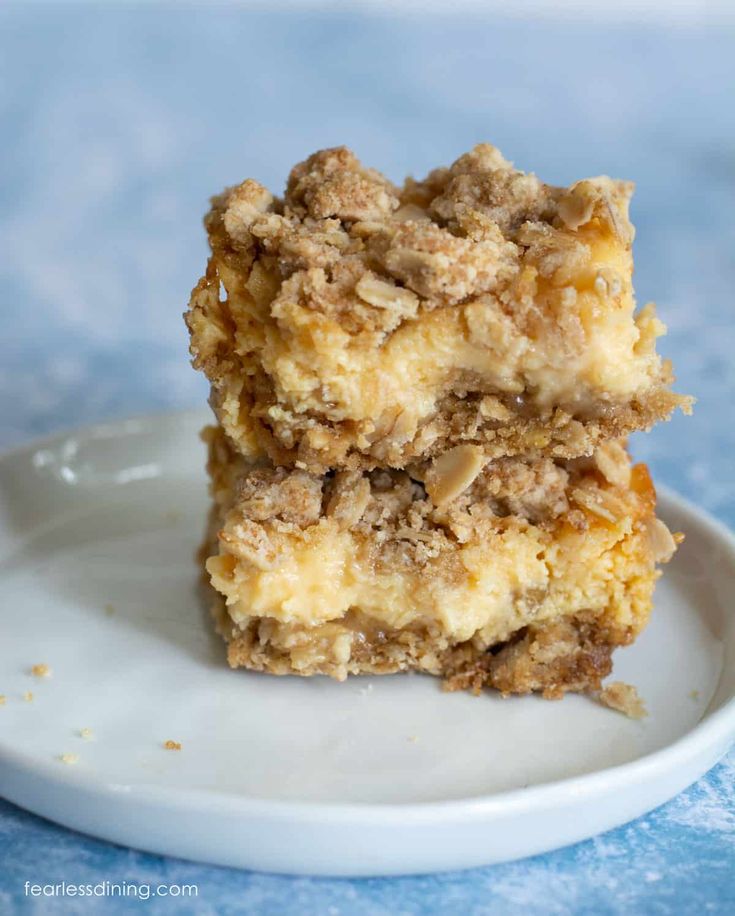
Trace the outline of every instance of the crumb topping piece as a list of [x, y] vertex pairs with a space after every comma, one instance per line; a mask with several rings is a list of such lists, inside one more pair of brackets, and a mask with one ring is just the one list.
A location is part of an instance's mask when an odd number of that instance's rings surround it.
[[355, 155], [344, 146], [317, 152], [293, 169], [289, 177], [285, 199], [286, 205], [300, 216], [307, 216], [317, 219], [336, 218], [341, 221], [350, 222], [383, 218], [399, 207], [399, 192], [385, 177], [375, 170], [363, 167]]
[[169, 739], [164, 742], [163, 746], [165, 750], [180, 751], [182, 748], [182, 743]]
[[48, 677], [52, 674], [51, 669], [47, 664], [42, 663], [33, 665], [31, 669], [31, 675], [39, 678]]

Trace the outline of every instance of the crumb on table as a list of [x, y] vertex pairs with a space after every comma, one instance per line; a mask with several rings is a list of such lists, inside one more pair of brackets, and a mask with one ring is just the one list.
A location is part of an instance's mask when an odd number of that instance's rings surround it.
[[182, 747], [180, 742], [175, 741], [168, 739], [170, 740], [165, 741], [163, 746], [167, 750], [171, 750], [180, 751]]
[[77, 754], [69, 753], [63, 753], [58, 756], [59, 761], [67, 765], [73, 765], [77, 763], [79, 758]]
[[31, 669], [31, 675], [35, 677], [49, 677], [51, 674], [51, 669], [48, 665], [44, 663], [34, 664]]
[[27, 702], [32, 702], [34, 699], [34, 694], [30, 691], [26, 691], [23, 695], [23, 699]]
[[79, 737], [85, 740], [91, 740], [93, 736], [93, 732], [91, 728], [85, 727], [79, 730]]

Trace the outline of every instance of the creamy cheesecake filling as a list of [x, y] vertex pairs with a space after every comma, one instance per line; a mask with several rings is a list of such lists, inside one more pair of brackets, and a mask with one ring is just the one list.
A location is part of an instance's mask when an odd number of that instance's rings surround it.
[[[220, 535], [221, 554], [206, 561], [213, 586], [225, 596], [229, 615], [236, 624], [246, 623], [251, 617], [267, 617], [280, 622], [313, 626], [344, 618], [353, 607], [388, 629], [398, 629], [435, 623], [452, 643], [477, 638], [487, 645], [504, 641], [523, 625], [565, 615], [570, 609], [604, 609], [609, 605], [610, 587], [627, 540], [635, 533], [628, 519], [590, 534], [564, 532], [557, 540], [536, 530], [501, 530], [487, 542], [459, 545], [449, 558], [444, 557], [419, 569], [381, 563], [370, 546], [326, 520], [312, 527], [301, 538], [270, 536], [274, 552], [271, 569], [251, 547], [240, 523], [229, 521]], [[624, 616], [633, 613], [621, 606], [621, 625], [634, 622]]]
[[[655, 351], [655, 339], [666, 332], [652, 305], [633, 318], [635, 305], [628, 282], [618, 281], [618, 294], [612, 297], [605, 282], [596, 286], [590, 279], [608, 272], [619, 278], [630, 274], [629, 255], [607, 251], [604, 259], [593, 251], [575, 285], [549, 286], [542, 293], [535, 282], [532, 295], [537, 312], [532, 330], [519, 325], [510, 308], [496, 295], [486, 294], [468, 303], [430, 309], [404, 321], [380, 342], [372, 334], [349, 334], [337, 318], [321, 313], [302, 291], [308, 279], [300, 276], [286, 282], [269, 308], [278, 333], [266, 334], [260, 355], [262, 366], [271, 381], [277, 402], [297, 414], [317, 412], [331, 422], [353, 421], [365, 435], [400, 416], [406, 438], [412, 437], [423, 421], [435, 414], [439, 400], [461, 380], [472, 379], [471, 390], [526, 396], [527, 402], [541, 412], [558, 405], [572, 414], [588, 414], [600, 400], [607, 404], [625, 403], [662, 380], [662, 363]], [[235, 300], [241, 292], [230, 284], [227, 294]]]

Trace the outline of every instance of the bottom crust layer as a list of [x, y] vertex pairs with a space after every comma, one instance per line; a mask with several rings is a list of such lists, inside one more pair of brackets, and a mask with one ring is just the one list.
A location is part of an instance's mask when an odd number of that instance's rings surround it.
[[321, 674], [339, 678], [344, 677], [345, 665], [334, 660], [334, 646], [342, 635], [349, 634], [353, 647], [346, 667], [349, 674], [377, 675], [416, 671], [441, 677], [446, 691], [470, 690], [477, 695], [484, 688], [493, 688], [505, 695], [541, 692], [546, 699], [559, 699], [567, 692], [597, 692], [612, 669], [612, 651], [622, 643], [611, 641], [611, 634], [601, 625], [580, 618], [521, 628], [509, 641], [487, 648], [479, 647], [471, 641], [452, 646], [440, 633], [405, 631], [382, 633], [374, 642], [363, 637], [353, 641], [358, 614], [343, 623], [329, 623], [308, 632], [291, 632], [290, 647], [273, 640], [273, 623], [266, 620], [252, 620], [243, 631], [232, 624], [223, 597], [215, 592], [212, 609], [216, 627], [227, 643], [227, 657], [231, 668], [241, 667], [270, 674], [309, 676]]

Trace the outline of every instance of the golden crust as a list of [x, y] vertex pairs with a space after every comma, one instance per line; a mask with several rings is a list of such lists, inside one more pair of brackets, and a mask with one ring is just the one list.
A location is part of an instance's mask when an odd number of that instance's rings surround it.
[[212, 382], [212, 404], [219, 422], [244, 455], [266, 453], [275, 464], [302, 466], [319, 474], [334, 468], [402, 467], [461, 443], [478, 444], [489, 457], [534, 453], [566, 458], [590, 453], [600, 441], [646, 428], [691, 401], [670, 392], [671, 370], [655, 353], [655, 339], [665, 330], [650, 305], [634, 316], [631, 246], [633, 232], [627, 214], [632, 185], [605, 178], [587, 179], [567, 188], [552, 187], [513, 168], [494, 148], [483, 144], [448, 167], [398, 189], [343, 148], [318, 152], [292, 171], [282, 202], [252, 179], [217, 196], [205, 221], [213, 254], [206, 273], [194, 289], [187, 317], [194, 363]]

